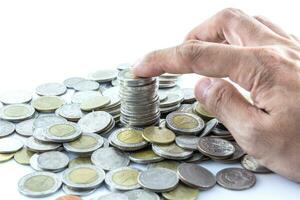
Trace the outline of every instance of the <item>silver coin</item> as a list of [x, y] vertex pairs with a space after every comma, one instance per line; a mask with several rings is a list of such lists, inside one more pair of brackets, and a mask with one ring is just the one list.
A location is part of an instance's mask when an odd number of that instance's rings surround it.
[[107, 147], [109, 148], [101, 148], [97, 150], [94, 152], [93, 153], [91, 157], [91, 160], [94, 165], [99, 167], [105, 170], [113, 170], [121, 167], [125, 167], [129, 165], [130, 159], [129, 161], [128, 155], [120, 151], [119, 151], [112, 147]]
[[67, 167], [67, 166], [69, 162], [69, 157], [65, 154], [61, 152], [57, 151], [48, 151], [50, 152], [45, 152], [39, 155], [37, 160], [38, 164], [38, 165], [41, 169], [46, 170], [53, 171], [62, 170]]
[[256, 182], [256, 178], [254, 174], [251, 172], [245, 169], [237, 168], [227, 168], [218, 172], [216, 176], [217, 182], [218, 184], [224, 188], [232, 190], [243, 190], [248, 189], [254, 186]]
[[95, 82], [96, 81], [85, 80], [83, 81], [81, 81], [73, 85], [73, 88], [77, 91], [91, 91], [98, 90], [99, 88], [99, 83]]
[[50, 126], [54, 124], [67, 122], [67, 120], [65, 118], [57, 116], [54, 114], [40, 114], [34, 121], [33, 126], [35, 129], [38, 128], [44, 128]]
[[97, 189], [97, 188], [89, 190], [75, 190], [71, 188], [66, 185], [63, 185], [62, 188], [63, 192], [69, 195], [82, 196], [87, 196], [93, 194]]
[[117, 70], [122, 71], [122, 70], [130, 68], [132, 65], [129, 63], [122, 63], [118, 65], [117, 64], [117, 68], [116, 66]]
[[12, 153], [16, 152], [22, 148], [23, 147], [23, 143], [18, 139], [13, 137], [8, 137], [0, 139], [0, 153]]
[[105, 96], [109, 97], [111, 101], [110, 100], [110, 104], [105, 107], [112, 107], [112, 106], [117, 104], [120, 103], [119, 91], [119, 87], [112, 87], [106, 90], [102, 93], [104, 97]]
[[232, 142], [232, 144], [235, 148], [235, 150], [234, 154], [230, 157], [224, 160], [225, 159], [214, 159], [214, 160], [225, 163], [231, 163], [236, 162], [241, 160], [241, 159], [245, 154], [245, 153], [241, 147], [235, 142]]
[[178, 173], [177, 173], [181, 181], [186, 184], [192, 187], [194, 187], [202, 190], [206, 190], [212, 188], [216, 183], [216, 179], [214, 175], [208, 170], [207, 169], [196, 164], [188, 163], [183, 163], [178, 166]]
[[43, 169], [41, 169], [38, 165], [38, 161], [37, 161], [40, 154], [36, 153], [32, 155], [29, 162], [30, 163], [30, 167], [36, 171], [43, 171]]
[[79, 82], [86, 80], [85, 78], [79, 77], [72, 77], [70, 78], [69, 78], [65, 80], [63, 81], [65, 82], [63, 82], [66, 87], [69, 88], [73, 89], [74, 85], [78, 83]]
[[44, 152], [53, 150], [57, 150], [61, 145], [59, 144], [51, 143], [47, 143], [36, 140], [34, 137], [31, 137], [27, 139], [25, 145], [29, 150], [36, 152]]
[[171, 113], [169, 112], [175, 111], [179, 108], [180, 108], [181, 105], [179, 104], [181, 103], [174, 105], [173, 106], [160, 108], [160, 112], [164, 114]]
[[10, 105], [7, 105], [1, 108], [0, 111], [0, 118], [5, 120], [12, 121], [19, 121], [27, 119], [33, 116], [35, 112], [35, 110], [31, 105], [23, 104], [14, 104]]
[[41, 142], [44, 142], [48, 143], [48, 142], [50, 143], [49, 139], [46, 137], [47, 131], [47, 127], [43, 127], [45, 128], [35, 128], [33, 132], [33, 135], [31, 136], [35, 137], [33, 138]]
[[27, 137], [29, 137], [33, 135], [33, 124], [35, 120], [34, 119], [30, 119], [25, 121], [20, 122], [17, 124], [16, 125], [16, 132], [21, 135]]
[[175, 138], [175, 140], [176, 144], [180, 147], [188, 150], [197, 150], [197, 148], [199, 137], [190, 135], [180, 135]]
[[193, 152], [194, 151], [186, 150], [178, 146], [174, 143], [171, 144], [163, 145], [156, 144], [152, 144], [152, 149], [155, 153], [156, 154], [164, 158], [176, 160], [184, 160], [192, 156]]
[[88, 79], [99, 82], [100, 83], [107, 82], [112, 80], [116, 78], [118, 74], [118, 71], [116, 70], [100, 70], [93, 73], [91, 73], [88, 75]]
[[167, 95], [167, 99], [161, 102], [160, 101], [160, 105], [161, 109], [163, 107], [168, 107], [176, 105], [182, 102], [184, 98], [183, 94], [181, 93], [168, 93]]
[[123, 193], [128, 197], [128, 200], [160, 200], [159, 194], [158, 196], [156, 193], [140, 189], [136, 189], [138, 190], [134, 190]]
[[18, 183], [18, 188], [20, 192], [21, 193], [26, 196], [33, 197], [45, 197], [50, 195], [53, 194], [58, 191], [62, 184], [61, 180], [60, 179], [56, 174], [48, 172], [35, 172], [28, 174], [21, 178]]
[[165, 192], [173, 190], [177, 185], [179, 181], [177, 174], [173, 171], [168, 169], [162, 168], [153, 168], [147, 170], [140, 173], [138, 177], [138, 181], [141, 186], [146, 189], [155, 192]]
[[59, 123], [50, 125], [47, 129], [46, 136], [49, 140], [50, 141], [63, 143], [64, 142], [68, 142], [73, 141], [80, 137], [82, 133], [81, 129], [78, 124], [71, 122], [67, 122], [63, 123]]
[[218, 122], [218, 120], [214, 118], [214, 119], [209, 120], [206, 124], [205, 127], [201, 133], [200, 137], [204, 137], [210, 134], [213, 129], [217, 126]]
[[78, 121], [84, 115], [80, 108], [80, 104], [76, 104], [72, 103], [73, 104], [65, 104], [56, 110], [56, 114], [70, 121]]
[[4, 103], [5, 104], [19, 104], [26, 103], [30, 102], [32, 98], [32, 94], [30, 92], [21, 90], [18, 90], [14, 91], [9, 91], [5, 92], [0, 95], [0, 101]]
[[78, 123], [82, 131], [82, 132], [89, 133], [98, 133], [102, 131], [106, 128], [107, 128], [111, 121], [112, 121], [112, 117], [109, 113], [102, 111], [95, 111], [97, 112], [92, 112], [86, 115], [79, 120]]
[[184, 98], [183, 102], [186, 103], [194, 103], [192, 102], [196, 101], [194, 93], [194, 89], [192, 88], [184, 88], [180, 89], [182, 90], [184, 97]]
[[118, 78], [120, 82], [126, 82], [126, 84], [134, 86], [136, 86], [148, 84], [157, 79], [153, 77], [147, 78], [136, 77], [132, 72], [133, 71], [129, 68], [127, 69], [125, 69], [119, 72], [118, 77]]
[[72, 102], [73, 103], [80, 104], [84, 101], [101, 96], [103, 95], [98, 91], [78, 91], [80, 92], [75, 92], [71, 100]]
[[41, 85], [40, 85], [36, 88], [36, 92], [38, 95], [45, 96], [59, 96], [65, 94], [67, 90], [66, 86], [60, 83], [46, 83]]
[[12, 123], [7, 121], [1, 120], [0, 121], [0, 138], [3, 137], [5, 137], [11, 134], [15, 131], [15, 125]]
[[194, 152], [192, 156], [193, 157], [188, 158], [190, 159], [185, 160], [186, 163], [199, 163], [208, 159], [209, 158], [205, 156], [199, 152]]
[[149, 150], [145, 149], [147, 150], [142, 150], [134, 152], [129, 155], [129, 159], [133, 162], [141, 164], [147, 164], [157, 162], [164, 160], [165, 159], [155, 154], [152, 150]]
[[98, 197], [96, 200], [129, 200], [129, 199], [125, 194], [119, 193], [110, 193], [110, 194]]
[[257, 173], [271, 173], [271, 171], [267, 168], [260, 164], [254, 157], [249, 155], [245, 155], [242, 159], [241, 163], [242, 167], [252, 172]]

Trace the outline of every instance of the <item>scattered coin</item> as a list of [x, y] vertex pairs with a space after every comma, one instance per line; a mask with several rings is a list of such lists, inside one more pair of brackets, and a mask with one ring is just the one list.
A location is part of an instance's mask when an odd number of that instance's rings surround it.
[[128, 198], [128, 200], [160, 200], [159, 194], [158, 196], [156, 193], [140, 189], [135, 189], [137, 190], [128, 191], [124, 193]]
[[82, 81], [87, 80], [81, 77], [72, 77], [70, 78], [69, 78], [65, 80], [63, 81], [65, 82], [63, 82], [66, 87], [69, 88], [73, 89], [75, 84], [76, 84]]
[[187, 186], [183, 184], [178, 184], [178, 185], [174, 190], [167, 192], [162, 193], [162, 195], [165, 199], [170, 200], [196, 200], [198, 196], [200, 190], [192, 188]]
[[197, 150], [197, 148], [199, 137], [190, 135], [180, 135], [176, 137], [175, 141], [178, 146], [184, 149], [191, 150]]
[[129, 155], [129, 159], [134, 162], [136, 163], [145, 164], [156, 162], [163, 161], [161, 160], [165, 159], [157, 155], [152, 151], [154, 150], [149, 149], [141, 150], [134, 152]]
[[218, 122], [218, 120], [214, 118], [212, 119], [207, 122], [205, 127], [200, 136], [200, 137], [204, 137], [210, 134], [213, 129], [217, 126]]
[[3, 106], [0, 110], [0, 118], [4, 120], [11, 121], [19, 121], [27, 119], [33, 116], [35, 112], [34, 108], [32, 106], [25, 104], [11, 104], [13, 105], [9, 105]]
[[177, 172], [178, 167], [180, 164], [181, 163], [176, 161], [170, 160], [166, 160], [162, 161], [159, 162], [155, 163], [154, 163], [148, 166], [148, 169], [155, 168], [164, 168], [172, 170], [176, 172]]
[[0, 139], [0, 153], [12, 153], [16, 152], [22, 148], [23, 147], [23, 143], [18, 139], [13, 137], [6, 137], [8, 138], [4, 138]]
[[158, 155], [164, 158], [176, 160], [184, 160], [192, 156], [193, 152], [194, 151], [186, 150], [178, 146], [174, 143], [171, 144], [165, 145], [152, 144], [152, 150]]
[[196, 102], [194, 105], [194, 112], [196, 113], [205, 120], [206, 120], [206, 121], [211, 119], [215, 117], [215, 116], [208, 112], [204, 106], [204, 104], [203, 106], [200, 102]]
[[231, 142], [235, 149], [235, 150], [232, 156], [224, 160], [225, 159], [213, 159], [215, 160], [220, 162], [220, 161], [224, 163], [230, 163], [240, 161], [241, 159], [245, 154], [245, 153], [241, 147], [235, 142]]
[[82, 132], [78, 124], [71, 122], [64, 122], [66, 123], [62, 123], [54, 124], [48, 127], [46, 133], [46, 138], [50, 139], [49, 140], [49, 141], [58, 142], [68, 142], [73, 141], [80, 137]]
[[29, 161], [30, 167], [36, 171], [43, 171], [38, 165], [38, 161], [37, 160], [39, 155], [40, 154], [36, 153], [32, 155]]
[[40, 85], [36, 88], [36, 92], [38, 95], [45, 96], [58, 96], [63, 94], [66, 93], [67, 89], [66, 86], [60, 83], [47, 83]]
[[84, 101], [89, 99], [96, 98], [100, 96], [102, 96], [100, 92], [98, 91], [78, 91], [80, 92], [75, 92], [73, 96], [71, 102], [72, 100], [72, 103], [80, 104]]
[[40, 128], [44, 128], [50, 126], [54, 124], [67, 122], [67, 120], [62, 117], [57, 116], [54, 114], [41, 114], [36, 118], [34, 119], [33, 126], [34, 129]]
[[110, 98], [105, 96], [97, 96], [99, 97], [95, 97], [91, 99], [88, 99], [82, 102], [80, 106], [81, 110], [88, 112], [95, 110], [98, 110], [104, 107], [110, 103]]
[[65, 104], [61, 106], [61, 107], [56, 110], [57, 115], [58, 115], [70, 121], [72, 121], [76, 122], [81, 118], [82, 118], [84, 114], [83, 113], [80, 108], [80, 104], [77, 104], [73, 103], [71, 104]]
[[118, 71], [116, 70], [100, 70], [93, 73], [91, 73], [88, 75], [88, 79], [99, 82], [100, 83], [111, 81], [117, 77]]
[[36, 119], [30, 119], [28, 120], [27, 120], [20, 122], [17, 124], [16, 125], [16, 132], [21, 135], [27, 137], [29, 137], [33, 135], [33, 124], [35, 120]]
[[3, 137], [5, 137], [12, 134], [15, 130], [15, 125], [12, 123], [7, 121], [1, 120], [0, 121], [0, 138]]
[[57, 200], [80, 200], [82, 199], [78, 196], [72, 195], [66, 195], [62, 196], [56, 199]]
[[0, 153], [0, 163], [2, 163], [8, 161], [14, 157], [14, 153]]
[[106, 112], [102, 111], [95, 111], [97, 112], [92, 112], [86, 115], [79, 120], [78, 123], [82, 131], [82, 132], [89, 133], [98, 133], [104, 130], [107, 128], [112, 120], [112, 116]]
[[165, 100], [161, 102], [160, 101], [160, 106], [161, 108], [166, 107], [174, 106], [181, 103], [183, 101], [184, 97], [182, 93], [176, 93], [171, 92], [167, 94], [167, 96], [166, 100]]
[[26, 103], [30, 102], [32, 98], [32, 94], [30, 92], [21, 90], [17, 90], [15, 91], [7, 91], [1, 94], [0, 97], [0, 101], [5, 104], [19, 104]]
[[242, 167], [243, 167], [248, 170], [255, 173], [271, 173], [271, 171], [267, 168], [260, 164], [254, 157], [249, 155], [245, 155], [242, 159], [241, 163]]
[[39, 167], [44, 170], [53, 171], [60, 171], [62, 170], [68, 165], [69, 161], [69, 157], [65, 154], [61, 152], [57, 151], [48, 151], [50, 152], [45, 152], [39, 155], [37, 160], [38, 164]]
[[64, 104], [64, 100], [59, 97], [55, 96], [43, 96], [33, 100], [32, 104], [35, 109], [40, 112], [53, 112]]
[[77, 157], [70, 161], [68, 167], [70, 168], [78, 165], [82, 165], [86, 164], [91, 165], [92, 163], [90, 157]]
[[182, 88], [182, 90], [184, 97], [183, 103], [192, 103], [196, 101], [194, 93], [194, 89], [192, 88]]
[[30, 163], [30, 159], [33, 155], [34, 153], [26, 148], [22, 148], [22, 149], [14, 154], [14, 160], [18, 163], [24, 165], [29, 165]]
[[98, 83], [94, 81], [86, 80], [82, 80], [84, 81], [81, 81], [73, 85], [73, 88], [77, 91], [91, 91], [98, 90], [99, 88], [99, 83]]
[[145, 140], [152, 143], [159, 144], [168, 144], [174, 142], [175, 138], [175, 134], [170, 130], [166, 128], [151, 126], [146, 128], [145, 128], [143, 133], [142, 135]]
[[36, 152], [44, 152], [53, 150], [57, 150], [61, 145], [62, 144], [54, 143], [50, 143], [42, 142], [37, 140], [33, 137], [29, 137], [26, 141], [25, 146], [30, 150]]

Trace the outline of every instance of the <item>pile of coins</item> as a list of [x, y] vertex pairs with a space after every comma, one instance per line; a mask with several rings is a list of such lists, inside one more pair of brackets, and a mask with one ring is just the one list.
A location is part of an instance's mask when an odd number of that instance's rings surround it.
[[177, 74], [163, 73], [165, 74], [160, 75], [159, 78], [159, 88], [171, 88], [176, 86], [177, 85], [176, 83], [178, 79], [179, 75]]
[[[126, 64], [118, 66], [119, 76], [117, 70], [104, 70], [89, 74], [88, 78], [74, 77], [66, 79], [63, 83], [46, 83], [37, 87], [35, 97], [30, 92], [20, 91], [11, 91], [0, 94], [0, 162], [4, 162], [13, 158], [18, 164], [30, 166], [34, 172], [21, 177], [18, 184], [18, 189], [21, 194], [31, 197], [44, 197], [57, 193], [60, 189], [74, 199], [80, 199], [79, 196], [88, 196], [93, 194], [104, 185], [112, 192], [103, 196], [96, 197], [97, 200], [107, 200], [111, 199], [126, 200], [158, 200], [162, 197], [169, 200], [197, 200], [199, 192], [213, 188], [216, 184], [226, 189], [233, 190], [243, 190], [248, 189], [255, 185], [256, 179], [254, 173], [270, 173], [270, 170], [261, 165], [251, 155], [246, 155], [242, 148], [237, 144], [228, 129], [209, 113], [201, 103], [195, 101], [192, 88], [181, 88], [177, 85], [171, 88], [158, 89], [158, 84], [155, 78], [137, 78], [132, 75]], [[244, 167], [231, 167], [222, 169], [216, 174], [201, 166], [201, 162], [212, 162], [239, 163]]]

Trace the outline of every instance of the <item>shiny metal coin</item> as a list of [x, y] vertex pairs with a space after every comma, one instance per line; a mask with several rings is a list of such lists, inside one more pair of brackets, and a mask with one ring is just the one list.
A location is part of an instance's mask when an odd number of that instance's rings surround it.
[[148, 169], [157, 168], [164, 168], [169, 169], [173, 171], [177, 172], [178, 167], [180, 164], [180, 162], [172, 160], [163, 160], [165, 161], [156, 162], [158, 163], [153, 163], [149, 165], [148, 164]]
[[36, 153], [32, 155], [29, 161], [30, 167], [36, 171], [43, 171], [38, 165], [38, 161], [37, 160], [39, 155], [40, 154]]
[[0, 138], [3, 137], [5, 137], [11, 134], [15, 131], [15, 125], [12, 123], [7, 121], [1, 120], [0, 121]]
[[116, 70], [100, 70], [89, 74], [88, 77], [88, 79], [99, 82], [99, 83], [108, 82], [116, 78], [118, 74], [118, 71]]
[[252, 172], [257, 173], [271, 173], [271, 171], [267, 168], [260, 164], [254, 157], [249, 155], [245, 155], [242, 159], [241, 163], [242, 167]]
[[38, 164], [39, 167], [44, 170], [53, 171], [64, 170], [62, 169], [66, 168], [69, 162], [69, 157], [65, 154], [61, 152], [57, 151], [48, 151], [50, 152], [45, 152], [39, 155], [37, 160]]
[[194, 89], [192, 88], [183, 88], [180, 90], [182, 90], [184, 97], [183, 103], [192, 103], [196, 101], [194, 93]]
[[47, 133], [47, 127], [43, 128], [35, 128], [33, 132], [33, 133], [32, 137], [33, 136], [35, 140], [42, 142], [49, 143], [53, 143], [46, 137]]
[[207, 169], [196, 164], [186, 163], [184, 163], [179, 165], [178, 169], [178, 173], [177, 173], [181, 181], [186, 184], [192, 187], [197, 188], [203, 190], [207, 190], [213, 187], [216, 183], [216, 179], [214, 175], [208, 170]]
[[134, 75], [129, 67], [128, 69], [125, 69], [120, 72], [119, 72], [118, 76], [118, 80], [121, 82], [126, 82], [127, 85], [136, 86], [138, 86], [148, 84], [157, 79], [152, 77], [148, 78], [143, 78], [134, 76]]
[[50, 125], [47, 129], [46, 134], [46, 138], [50, 139], [49, 140], [49, 141], [58, 142], [68, 142], [73, 141], [80, 137], [82, 133], [81, 129], [78, 124], [71, 122], [64, 122], [66, 123], [61, 123]]
[[98, 90], [99, 88], [99, 83], [95, 82], [96, 81], [85, 80], [83, 81], [81, 81], [73, 85], [73, 88], [77, 91], [91, 91]]
[[96, 189], [86, 190], [75, 190], [71, 188], [66, 185], [63, 185], [62, 188], [63, 192], [69, 195], [82, 196], [87, 196], [92, 194], [98, 189], [94, 188]]
[[129, 200], [129, 199], [125, 194], [119, 193], [110, 193], [110, 194], [98, 197], [96, 200]]
[[161, 113], [166, 114], [171, 112], [176, 111], [180, 108], [181, 104], [180, 103], [169, 107], [161, 107], [160, 110]]
[[194, 152], [192, 156], [193, 157], [191, 157], [184, 161], [184, 162], [189, 163], [199, 163], [203, 161], [208, 160], [208, 157], [203, 155], [202, 153], [198, 152]]
[[74, 85], [78, 83], [79, 82], [86, 80], [85, 78], [79, 77], [72, 77], [70, 78], [69, 78], [65, 80], [63, 81], [65, 82], [63, 82], [66, 87], [69, 88], [73, 89]]
[[175, 136], [174, 132], [166, 128], [157, 127], [153, 126], [152, 126], [145, 128], [142, 134], [143, 137], [146, 141], [157, 144], [168, 144], [174, 142], [175, 138]]
[[34, 108], [32, 106], [25, 104], [11, 104], [13, 105], [9, 105], [3, 106], [0, 110], [0, 118], [4, 120], [11, 121], [19, 121], [27, 119], [33, 116], [35, 112]]
[[59, 96], [65, 94], [67, 90], [66, 86], [60, 83], [46, 83], [41, 85], [40, 85], [36, 88], [36, 92], [38, 95], [45, 96]]
[[33, 155], [34, 153], [26, 148], [22, 148], [22, 149], [14, 154], [14, 160], [18, 163], [24, 165], [29, 165], [30, 163], [30, 159]]
[[197, 148], [199, 137], [190, 135], [180, 135], [175, 138], [175, 143], [180, 147], [184, 149], [191, 150], [197, 150]]
[[218, 160], [220, 159], [213, 159], [220, 162], [227, 163], [239, 162], [244, 155], [245, 155], [245, 151], [243, 151], [243, 149], [235, 142], [231, 142], [235, 149], [235, 151], [232, 156], [224, 160], [225, 159]]
[[8, 137], [0, 139], [0, 153], [12, 153], [16, 152], [22, 148], [23, 147], [23, 143], [18, 139], [14, 137]]
[[0, 95], [0, 101], [5, 104], [18, 104], [27, 103], [31, 101], [32, 97], [32, 96], [31, 92], [21, 90], [17, 90], [15, 91], [8, 91], [1, 94]]
[[78, 123], [82, 131], [82, 132], [89, 133], [98, 133], [104, 130], [108, 127], [112, 120], [112, 116], [108, 113], [103, 111], [95, 111], [97, 112], [92, 112], [86, 115], [79, 120]]
[[245, 190], [250, 188], [254, 186], [256, 182], [256, 178], [254, 174], [251, 172], [245, 169], [237, 168], [225, 168], [227, 169], [222, 169], [222, 170], [218, 172], [216, 176], [217, 182], [221, 187], [232, 190]]
[[164, 158], [176, 160], [184, 160], [192, 156], [193, 152], [194, 151], [186, 150], [178, 146], [174, 143], [165, 145], [152, 144], [152, 150], [158, 155]]
[[34, 129], [39, 128], [44, 128], [50, 126], [54, 124], [60, 123], [64, 123], [68, 121], [65, 118], [57, 116], [54, 114], [41, 114], [36, 118], [35, 119], [33, 125]]
[[161, 109], [163, 107], [168, 107], [176, 105], [182, 102], [184, 98], [183, 94], [181, 93], [168, 93], [167, 95], [167, 99], [161, 102], [160, 101], [160, 105]]
[[29, 150], [36, 152], [44, 152], [53, 150], [57, 150], [61, 145], [59, 144], [51, 143], [47, 143], [36, 140], [34, 137], [31, 137], [27, 139], [25, 145]]
[[98, 110], [102, 108], [103, 108], [110, 103], [110, 98], [105, 96], [98, 96], [100, 97], [91, 98], [93, 99], [88, 99], [84, 101], [80, 104], [80, 109], [86, 112], [89, 112], [94, 110]]
[[167, 192], [162, 193], [162, 195], [165, 199], [170, 200], [196, 200], [198, 196], [199, 192], [199, 190], [194, 188], [192, 188], [186, 185], [182, 184], [178, 184], [178, 185], [174, 190]]
[[108, 89], [106, 89], [103, 93], [102, 92], [103, 96], [109, 97], [111, 101], [110, 100], [110, 104], [105, 107], [111, 107], [120, 103], [119, 88], [120, 87], [112, 87]]
[[158, 162], [163, 160], [165, 159], [157, 155], [152, 151], [154, 150], [148, 149], [144, 149], [146, 150], [141, 150], [131, 153], [130, 152], [129, 159], [133, 162], [143, 164], [153, 163], [154, 162]]
[[2, 153], [4, 154], [0, 154], [0, 163], [1, 163], [11, 160], [14, 156], [15, 153]]
[[210, 134], [213, 129], [217, 126], [218, 122], [218, 120], [214, 118], [214, 119], [209, 120], [206, 124], [204, 129], [201, 133], [200, 137], [204, 137]]
[[77, 104], [74, 103], [70, 104], [65, 104], [61, 106], [61, 107], [56, 110], [57, 115], [58, 115], [70, 121], [77, 121], [84, 116], [84, 115], [80, 108], [80, 104]]
[[62, 98], [55, 96], [44, 96], [37, 98], [32, 101], [32, 105], [37, 111], [42, 112], [53, 112], [64, 104], [64, 100]]
[[21, 135], [27, 137], [29, 137], [33, 135], [33, 126], [35, 119], [31, 119], [24, 121], [20, 122], [17, 124], [16, 125], [16, 132]]
[[101, 96], [103, 95], [98, 91], [81, 91], [74, 93], [74, 94], [71, 99], [72, 103], [75, 103], [80, 104], [84, 101], [88, 99], [90, 99]]
[[128, 200], [160, 200], [159, 194], [158, 196], [156, 193], [140, 189], [136, 189], [136, 190], [129, 191], [124, 193], [128, 198]]
[[69, 163], [68, 167], [70, 168], [74, 167], [78, 165], [86, 165], [84, 164], [92, 165], [90, 157], [77, 157], [75, 158], [69, 162]]

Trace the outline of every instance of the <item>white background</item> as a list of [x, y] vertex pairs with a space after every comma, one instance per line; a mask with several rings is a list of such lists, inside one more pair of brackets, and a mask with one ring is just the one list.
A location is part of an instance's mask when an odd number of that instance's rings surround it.
[[[299, 19], [300, 19], [299, 6], [296, 1], [259, 1], [255, 0], [247, 1], [201, 1], [151, 0], [147, 1], [139, 0], [111, 0], [101, 1], [53, 0], [49, 1], [37, 0], [0, 0], [0, 92], [12, 89], [24, 89], [33, 91], [36, 85], [46, 82], [61, 81], [70, 76], [83, 76], [98, 69], [113, 67], [120, 63], [133, 62], [149, 51], [179, 44], [183, 39], [186, 33], [204, 20], [223, 8], [230, 7], [237, 7], [252, 15], [263, 15], [275, 22], [289, 32], [299, 36], [300, 32]], [[300, 193], [299, 185], [276, 175], [258, 175], [257, 180], [257, 185], [250, 190], [239, 192], [228, 191], [217, 186], [211, 190], [200, 194], [199, 199], [273, 199], [299, 199]], [[0, 183], [1, 199], [27, 199], [17, 193], [17, 182], [20, 177], [32, 171], [29, 167], [17, 165], [13, 160], [7, 163], [0, 164]], [[210, 163], [204, 164], [215, 173], [226, 165]], [[100, 190], [93, 197], [99, 196]], [[54, 196], [48, 198], [54, 199]]]

